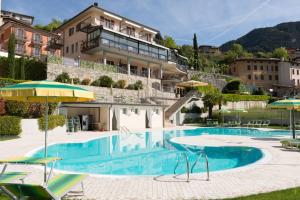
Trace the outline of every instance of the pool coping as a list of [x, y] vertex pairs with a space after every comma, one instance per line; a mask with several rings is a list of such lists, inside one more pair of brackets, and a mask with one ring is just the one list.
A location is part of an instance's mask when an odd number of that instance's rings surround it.
[[[224, 174], [244, 171], [246, 170], [253, 169], [270, 161], [272, 157], [271, 153], [261, 147], [257, 147], [253, 145], [247, 146], [240, 146], [239, 147], [252, 147], [256, 148], [261, 150], [263, 154], [262, 158], [250, 164], [243, 166], [229, 169], [214, 171], [210, 171], [210, 174]], [[128, 178], [154, 178], [161, 175], [123, 175], [101, 174], [97, 174], [72, 171], [56, 169], [54, 166], [53, 171], [54, 173], [77, 174], [87, 174], [92, 177], [101, 178], [123, 179]], [[120, 134], [117, 132], [106, 132], [99, 136], [98, 136], [87, 139], [80, 141], [57, 142], [48, 143], [48, 147], [54, 145], [61, 144], [84, 143], [105, 137], [114, 136]], [[44, 146], [40, 146], [26, 153], [25, 156], [31, 156], [38, 151], [44, 148]], [[190, 127], [186, 129], [175, 129], [177, 130], [190, 130], [204, 128], [216, 128], [214, 127]], [[179, 138], [198, 137], [196, 136], [183, 136], [181, 137], [175, 137], [170, 140], [173, 140]], [[235, 136], [249, 138], [253, 138], [253, 137], [237, 135], [224, 135], [229, 137], [231, 136]], [[44, 167], [40, 166], [32, 166], [36, 169], [44, 170]], [[247, 129], [247, 127], [228, 127], [231, 128], [240, 128]], [[204, 174], [207, 172], [198, 172], [192, 174]], [[227, 146], [233, 146], [238, 147], [237, 145], [222, 145], [222, 147]], [[174, 176], [174, 174], [167, 174], [161, 176]], [[174, 129], [161, 129], [163, 131], [174, 130]], [[221, 135], [210, 134], [217, 137]], [[142, 132], [140, 131], [133, 131], [136, 132]], [[159, 130], [153, 130], [154, 132]], [[199, 144], [194, 146], [200, 146]], [[218, 147], [217, 145], [213, 147]], [[47, 167], [48, 169], [51, 167]], [[279, 129], [274, 129], [277, 130]], [[280, 137], [275, 137], [278, 138]]]

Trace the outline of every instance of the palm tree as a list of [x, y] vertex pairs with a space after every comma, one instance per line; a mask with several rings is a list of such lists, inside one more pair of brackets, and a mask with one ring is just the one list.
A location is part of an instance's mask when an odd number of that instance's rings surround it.
[[207, 93], [206, 93], [202, 100], [203, 100], [204, 106], [208, 108], [209, 115], [207, 116], [210, 118], [212, 118], [212, 112], [213, 108], [215, 105], [219, 105], [219, 109], [221, 109], [221, 106], [224, 101], [223, 95], [218, 91], [211, 91]]

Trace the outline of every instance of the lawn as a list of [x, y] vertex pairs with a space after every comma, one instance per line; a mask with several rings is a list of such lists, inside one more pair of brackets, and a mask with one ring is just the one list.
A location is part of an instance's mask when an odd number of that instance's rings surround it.
[[226, 200], [299, 200], [300, 198], [300, 188], [291, 188], [293, 189], [289, 189], [278, 191], [268, 193], [264, 193], [255, 195], [248, 196], [235, 198], [229, 199], [223, 199]]

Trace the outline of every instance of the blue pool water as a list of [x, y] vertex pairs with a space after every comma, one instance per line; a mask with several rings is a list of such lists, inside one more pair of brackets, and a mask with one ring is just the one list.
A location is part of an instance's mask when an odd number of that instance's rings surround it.
[[[151, 175], [172, 174], [176, 161], [179, 152], [170, 148], [170, 139], [182, 136], [208, 135], [212, 134], [217, 135], [236, 135], [256, 137], [272, 137], [290, 134], [288, 131], [261, 131], [253, 129], [221, 128], [202, 128], [200, 129], [151, 132], [123, 135], [115, 135], [107, 137], [95, 139], [84, 143], [74, 143], [56, 144], [48, 147], [48, 156], [57, 156], [64, 159], [57, 163], [55, 168], [68, 171], [98, 174], [125, 175]], [[230, 169], [247, 165], [255, 162], [262, 158], [263, 154], [261, 150], [253, 147], [198, 147], [208, 155], [210, 170], [215, 171]], [[204, 162], [200, 163], [194, 170], [196, 172], [205, 172], [205, 167]], [[184, 173], [186, 169], [183, 162], [178, 169], [178, 173]], [[43, 156], [43, 148], [34, 154], [34, 156]], [[196, 159], [195, 155], [190, 154], [188, 159], [192, 162]]]

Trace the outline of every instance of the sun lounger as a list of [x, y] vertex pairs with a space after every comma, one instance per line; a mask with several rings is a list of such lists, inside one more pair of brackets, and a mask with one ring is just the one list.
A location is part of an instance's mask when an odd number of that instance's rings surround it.
[[256, 120], [254, 124], [252, 125], [255, 127], [261, 127], [262, 123], [262, 121], [260, 120]]
[[282, 147], [287, 148], [291, 148], [291, 149], [295, 147], [298, 149], [300, 145], [300, 139], [284, 139], [279, 142], [282, 144]]
[[0, 187], [2, 187], [6, 190], [3, 190], [10, 193], [8, 194], [13, 196], [17, 198], [14, 199], [28, 199], [26, 198], [33, 199], [48, 200], [53, 199], [57, 200], [61, 199], [66, 196], [68, 192], [81, 182], [82, 189], [81, 194], [79, 193], [75, 193], [78, 195], [84, 195], [84, 190], [82, 182], [86, 175], [72, 174], [63, 174], [61, 175], [55, 176], [54, 178], [50, 180], [47, 186], [28, 184], [6, 183], [0, 182]]
[[6, 183], [11, 182], [17, 180], [21, 180], [23, 182], [25, 178], [28, 174], [29, 173], [23, 172], [6, 172], [2, 174], [0, 174], [0, 183]]
[[265, 120], [267, 121], [263, 121], [263, 124], [262, 122], [261, 127], [268, 127], [270, 124], [270, 120]]

